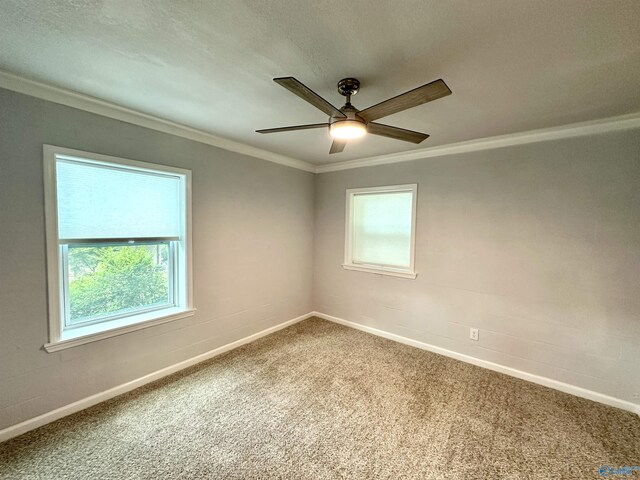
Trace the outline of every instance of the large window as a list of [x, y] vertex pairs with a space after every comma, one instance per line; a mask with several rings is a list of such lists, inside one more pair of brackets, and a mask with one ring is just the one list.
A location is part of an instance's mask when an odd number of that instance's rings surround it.
[[190, 171], [49, 146], [44, 146], [49, 293], [50, 343], [45, 346], [51, 351], [185, 316], [191, 314], [189, 253]]
[[404, 185], [351, 189], [347, 190], [345, 262], [342, 266], [347, 269], [378, 273], [410, 278], [416, 278], [414, 266], [415, 223], [417, 184]]

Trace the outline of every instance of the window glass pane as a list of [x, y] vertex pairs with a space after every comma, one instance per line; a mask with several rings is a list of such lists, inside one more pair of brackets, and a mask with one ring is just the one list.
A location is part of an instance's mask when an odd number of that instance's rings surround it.
[[389, 193], [355, 194], [353, 200], [353, 236], [352, 255], [354, 263], [381, 265], [405, 268], [410, 268], [412, 217], [412, 192], [391, 192]]
[[181, 221], [180, 210], [180, 177], [175, 175], [144, 172], [114, 165], [114, 167], [73, 161], [58, 160], [56, 172], [57, 178], [58, 222], [59, 236], [60, 240], [81, 239], [118, 239], [179, 237]]
[[70, 326], [99, 319], [103, 317], [128, 313], [163, 306], [167, 306], [173, 302], [171, 293], [170, 268], [171, 263], [169, 242], [142, 245], [68, 245], [67, 260], [69, 313], [66, 325]]

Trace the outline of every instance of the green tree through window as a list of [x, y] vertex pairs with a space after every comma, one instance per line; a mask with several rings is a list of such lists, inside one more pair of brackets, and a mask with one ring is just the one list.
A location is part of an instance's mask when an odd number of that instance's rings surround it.
[[70, 324], [85, 322], [97, 317], [124, 312], [136, 309], [168, 304], [170, 300], [168, 288], [168, 243], [148, 245], [105, 246], [69, 246], [69, 264], [70, 280], [69, 284], [70, 316]]

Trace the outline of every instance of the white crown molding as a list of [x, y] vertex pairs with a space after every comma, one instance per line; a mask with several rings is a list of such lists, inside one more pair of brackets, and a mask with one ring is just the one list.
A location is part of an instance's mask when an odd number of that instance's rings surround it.
[[129, 123], [185, 138], [227, 150], [313, 173], [323, 173], [372, 166], [397, 163], [463, 153], [594, 134], [636, 128], [640, 128], [640, 112], [626, 115], [529, 131], [483, 138], [422, 149], [351, 160], [324, 165], [317, 165], [217, 136], [210, 133], [124, 107], [93, 97], [25, 78], [5, 71], [0, 70], [0, 87], [17, 92]]
[[315, 173], [323, 173], [372, 166], [397, 163], [456, 154], [492, 149], [538, 142], [568, 138], [636, 128], [640, 128], [640, 112], [626, 115], [529, 131], [478, 139], [422, 149], [365, 158], [318, 166], [315, 169]]
[[306, 162], [217, 136], [210, 133], [137, 111], [93, 97], [28, 79], [5, 71], [0, 70], [0, 88], [2, 88], [78, 109], [162, 132], [178, 136], [238, 153], [309, 172], [315, 173], [315, 166]]

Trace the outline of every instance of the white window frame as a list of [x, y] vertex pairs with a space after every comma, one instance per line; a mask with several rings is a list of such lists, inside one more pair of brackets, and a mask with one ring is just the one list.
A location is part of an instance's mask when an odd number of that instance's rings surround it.
[[[43, 346], [48, 353], [88, 343], [194, 315], [192, 288], [191, 195], [191, 170], [137, 161], [50, 145], [43, 145], [44, 182], [48, 296], [49, 342]], [[175, 304], [162, 309], [151, 309], [133, 312], [129, 315], [117, 315], [100, 322], [89, 322], [85, 325], [64, 330], [64, 307], [63, 303], [65, 266], [63, 264], [64, 257], [58, 235], [56, 164], [57, 159], [80, 161], [97, 164], [115, 164], [135, 170], [151, 171], [162, 174], [173, 173], [181, 176], [181, 212], [184, 212], [181, 238], [176, 243], [176, 261], [174, 267], [181, 270], [177, 276], [176, 292], [174, 292]]]
[[[345, 253], [343, 267], [344, 269], [412, 279], [416, 279], [415, 264], [416, 211], [417, 209], [417, 184], [404, 184], [400, 185], [381, 186], [347, 189], [346, 194]], [[352, 254], [353, 250], [353, 231], [354, 227], [353, 210], [353, 204], [355, 196], [361, 194], [391, 193], [394, 192], [412, 192], [412, 217], [410, 247], [410, 264], [409, 268], [401, 268], [380, 264], [368, 264], [354, 263]]]

